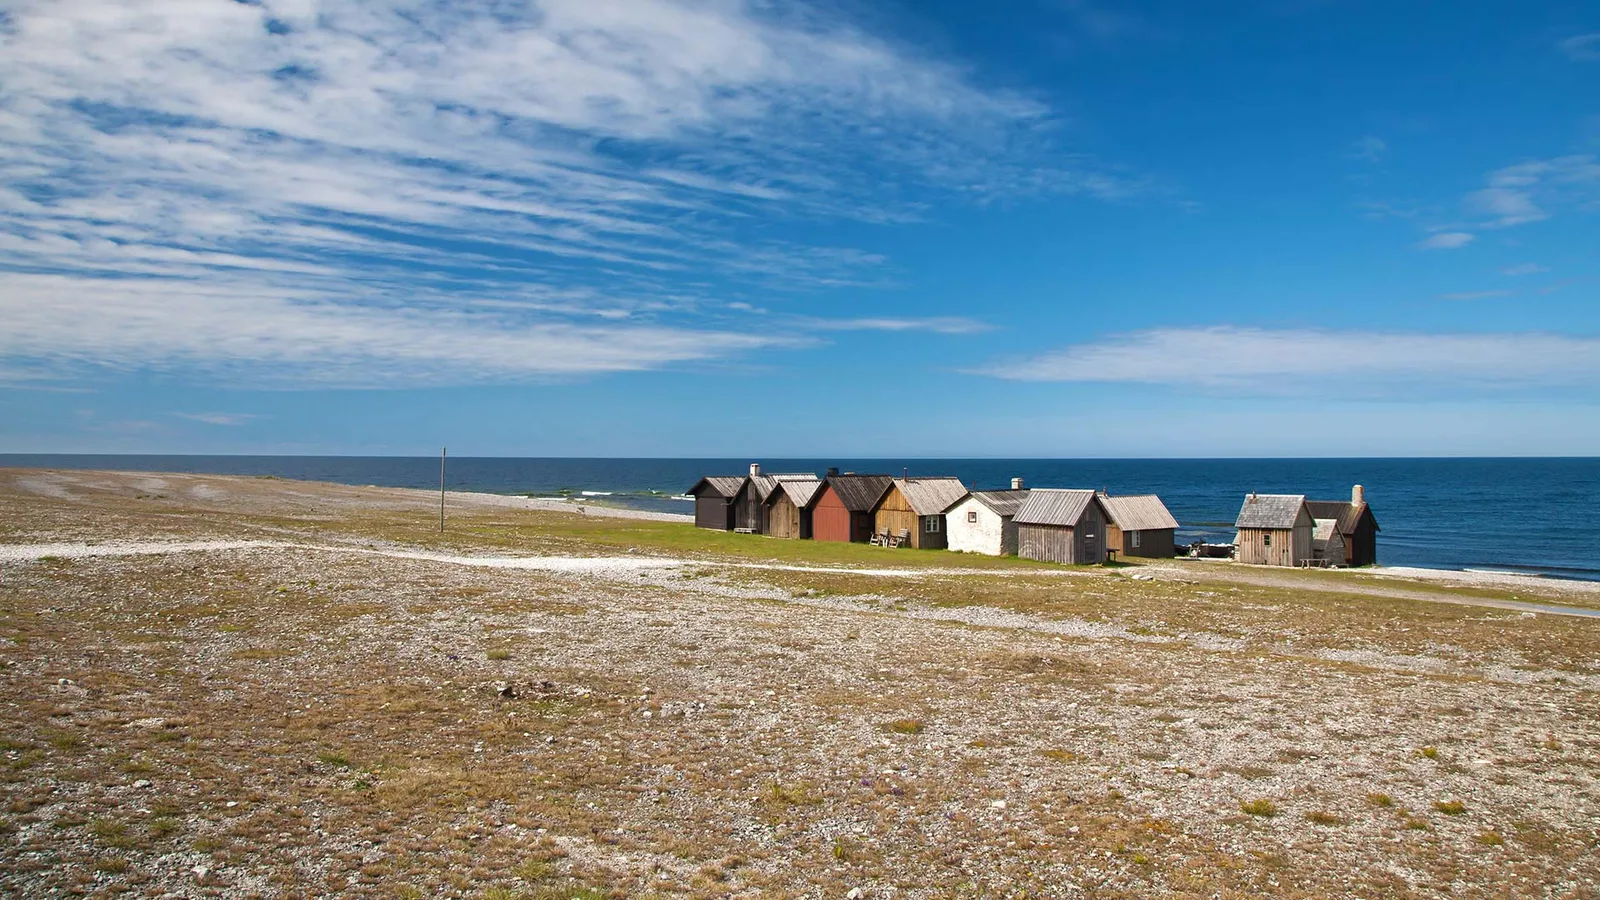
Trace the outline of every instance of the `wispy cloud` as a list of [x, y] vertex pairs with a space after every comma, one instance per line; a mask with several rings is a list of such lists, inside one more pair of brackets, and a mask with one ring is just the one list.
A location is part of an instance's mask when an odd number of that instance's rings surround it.
[[[913, 195], [985, 200], [1039, 192], [1115, 199], [1142, 190], [1140, 181], [1063, 148], [1052, 110], [1031, 95], [986, 85], [965, 67], [918, 53], [823, 12], [742, 0], [548, 0], [536, 6], [439, 4], [412, 0], [167, 4], [128, 0], [18, 0], [0, 21], [0, 295], [0, 356], [77, 364], [89, 358], [68, 326], [100, 317], [124, 322], [142, 302], [221, 335], [229, 323], [260, 340], [228, 340], [212, 352], [142, 327], [142, 342], [100, 335], [112, 366], [165, 365], [223, 357], [350, 374], [366, 360], [418, 359], [410, 335], [428, 331], [443, 347], [487, 340], [505, 351], [475, 365], [463, 351], [463, 378], [649, 367], [762, 345], [761, 339], [727, 334], [705, 311], [721, 302], [718, 278], [792, 293], [883, 282], [887, 259], [853, 248], [796, 243], [774, 224], [797, 219], [901, 222], [926, 213]], [[301, 361], [291, 349], [294, 332], [268, 335], [259, 322], [306, 329], [327, 356]], [[72, 300], [40, 310], [20, 307], [46, 275]], [[347, 349], [316, 337], [348, 328], [354, 341]], [[455, 365], [444, 351], [421, 355], [432, 369]]]
[[1557, 43], [1558, 49], [1574, 61], [1593, 61], [1600, 60], [1600, 32], [1591, 32], [1568, 37]]
[[1465, 292], [1458, 292], [1441, 294], [1440, 299], [1455, 301], [1467, 301], [1496, 298], [1510, 296], [1515, 292], [1502, 289]]
[[1465, 205], [1471, 214], [1489, 217], [1480, 224], [1485, 228], [1505, 228], [1539, 221], [1551, 217], [1543, 205], [1559, 205], [1583, 202], [1600, 190], [1600, 164], [1593, 156], [1575, 155], [1520, 163], [1491, 172], [1486, 178], [1487, 186], [1466, 196]]
[[1503, 275], [1516, 277], [1537, 274], [1542, 274], [1549, 271], [1548, 267], [1535, 263], [1523, 263], [1503, 268], [1501, 271]]
[[1353, 157], [1373, 163], [1381, 162], [1388, 149], [1388, 143], [1380, 137], [1368, 135], [1356, 141], [1352, 146], [1351, 152]]
[[970, 370], [975, 374], [1024, 381], [1071, 382], [1116, 382], [1189, 386], [1242, 393], [1274, 393], [1303, 390], [1318, 384], [1337, 384], [1343, 393], [1359, 389], [1380, 393], [1398, 386], [1432, 384], [1451, 391], [1532, 386], [1591, 386], [1600, 381], [1600, 339], [1539, 333], [1439, 334], [1265, 329], [1212, 327], [1144, 331], [1076, 345], [1034, 357]]
[[1429, 250], [1456, 249], [1466, 246], [1476, 239], [1474, 234], [1463, 232], [1441, 232], [1432, 235], [1417, 244], [1417, 248]]
[[808, 317], [798, 321], [802, 328], [823, 331], [874, 331], [907, 332], [916, 331], [946, 334], [969, 334], [991, 330], [992, 326], [977, 320], [964, 317], [903, 317], [819, 318]]
[[259, 414], [214, 412], [193, 413], [181, 412], [173, 412], [173, 416], [184, 419], [217, 426], [240, 426], [262, 418]]

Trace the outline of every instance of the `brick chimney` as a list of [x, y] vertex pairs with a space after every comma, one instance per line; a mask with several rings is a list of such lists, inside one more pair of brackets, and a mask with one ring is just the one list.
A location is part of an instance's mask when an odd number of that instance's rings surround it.
[[753, 477], [761, 475], [761, 468], [759, 463], [753, 462], [749, 466], [749, 475]]
[[1351, 503], [1357, 506], [1362, 505], [1366, 502], [1364, 492], [1363, 486], [1358, 484], [1353, 486]]
[[1024, 479], [1020, 477], [1013, 477], [1011, 480], [1011, 490], [1022, 490], [1024, 487]]

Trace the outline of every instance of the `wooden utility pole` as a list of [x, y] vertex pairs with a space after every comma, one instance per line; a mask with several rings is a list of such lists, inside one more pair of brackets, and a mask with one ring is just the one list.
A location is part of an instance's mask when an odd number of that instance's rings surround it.
[[440, 477], [440, 494], [439, 527], [440, 532], [443, 533], [445, 529], [445, 481], [447, 448], [441, 448], [441, 454]]

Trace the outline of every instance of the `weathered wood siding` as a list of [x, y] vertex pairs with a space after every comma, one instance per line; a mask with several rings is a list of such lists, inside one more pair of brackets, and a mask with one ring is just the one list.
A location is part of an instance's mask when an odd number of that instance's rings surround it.
[[[814, 540], [848, 542], [857, 540], [855, 524], [859, 517], [846, 508], [831, 487], [825, 485], [814, 500], [812, 507], [812, 535]], [[858, 539], [865, 541], [866, 535]]]
[[1172, 558], [1175, 554], [1175, 529], [1149, 529], [1136, 532], [1138, 546], [1134, 546], [1134, 532], [1123, 532], [1114, 525], [1108, 527], [1108, 545], [1112, 534], [1116, 535], [1116, 540], [1122, 544], [1120, 551], [1121, 555], [1149, 558]]
[[1261, 529], [1247, 528], [1239, 530], [1237, 560], [1250, 564], [1278, 566], [1296, 566], [1302, 561], [1312, 558], [1312, 526], [1298, 525], [1293, 529]]
[[1106, 560], [1106, 521], [1098, 503], [1091, 503], [1075, 527], [1048, 526], [1023, 524], [1017, 526], [1018, 555], [1024, 558], [1067, 564], [1099, 564]]
[[732, 510], [733, 528], [747, 530], [753, 533], [763, 533], [763, 508], [753, 480], [746, 482], [732, 502]]
[[695, 498], [695, 523], [697, 527], [727, 531], [733, 528], [732, 507], [726, 499], [709, 491], [703, 491]]
[[765, 507], [766, 533], [773, 537], [787, 539], [811, 539], [811, 510], [798, 508], [787, 494], [779, 490], [774, 499]]
[[942, 515], [936, 516], [921, 516], [918, 520], [918, 528], [913, 531], [914, 545], [920, 549], [946, 549], [948, 544], [948, 537], [946, 531], [946, 517]]
[[891, 487], [880, 502], [873, 515], [873, 532], [886, 533], [891, 536], [898, 534], [902, 529], [910, 533], [912, 546], [916, 546], [920, 530], [916, 515], [898, 487]]
[[1377, 564], [1376, 546], [1377, 528], [1375, 519], [1369, 509], [1363, 512], [1352, 535], [1347, 538], [1347, 561], [1350, 566], [1368, 566]]

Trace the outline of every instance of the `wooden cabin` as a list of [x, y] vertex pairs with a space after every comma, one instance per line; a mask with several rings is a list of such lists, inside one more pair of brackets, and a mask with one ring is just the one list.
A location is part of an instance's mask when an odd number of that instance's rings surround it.
[[1107, 547], [1122, 555], [1152, 558], [1172, 558], [1175, 554], [1175, 532], [1179, 524], [1157, 495], [1141, 495], [1114, 497], [1102, 495], [1101, 500], [1108, 518], [1107, 535]]
[[1068, 564], [1100, 564], [1106, 560], [1106, 513], [1099, 497], [1094, 490], [1036, 489], [1030, 491], [1013, 518], [1017, 527], [1018, 555], [1023, 558]]
[[1303, 495], [1265, 495], [1253, 493], [1246, 497], [1237, 519], [1236, 560], [1250, 564], [1284, 566], [1297, 566], [1313, 558], [1313, 540], [1314, 520]]
[[944, 512], [967, 493], [965, 486], [955, 477], [896, 478], [873, 510], [874, 530], [880, 535], [893, 538], [905, 533], [909, 538], [904, 546], [920, 549], [944, 549], [947, 545]]
[[1306, 501], [1309, 511], [1315, 520], [1334, 519], [1345, 550], [1345, 566], [1365, 566], [1377, 564], [1376, 539], [1379, 527], [1373, 514], [1365, 499], [1364, 488], [1360, 485], [1354, 485], [1350, 502], [1338, 501]]
[[1346, 546], [1342, 535], [1338, 530], [1338, 519], [1314, 519], [1312, 539], [1312, 555], [1315, 562], [1320, 565], [1332, 567], [1343, 567], [1347, 565]]
[[895, 480], [889, 475], [862, 475], [848, 473], [843, 475], [831, 474], [825, 478], [811, 501], [812, 538], [819, 541], [868, 542], [873, 531], [873, 511]]
[[811, 473], [789, 473], [769, 475], [761, 472], [759, 464], [751, 463], [750, 474], [731, 501], [733, 512], [733, 530], [742, 533], [767, 534], [769, 529], [768, 520], [769, 509], [767, 503], [781, 482], [789, 480], [803, 480], [815, 482], [817, 477]]
[[705, 476], [685, 493], [695, 499], [695, 525], [702, 528], [729, 531], [735, 528], [734, 500], [744, 486], [746, 476]]
[[823, 483], [812, 475], [807, 479], [798, 478], [779, 480], [766, 501], [767, 534], [771, 537], [789, 539], [810, 539], [812, 535], [812, 512], [811, 503]]
[[1030, 492], [1019, 486], [1011, 490], [976, 491], [959, 500], [947, 510], [944, 516], [948, 550], [980, 553], [993, 556], [1016, 555], [1018, 551], [1017, 528], [1013, 518]]

